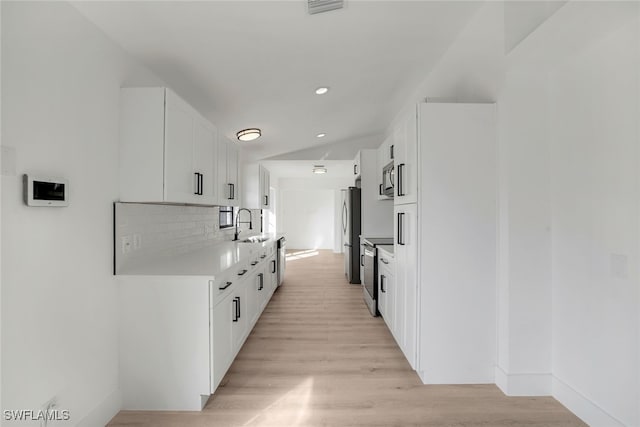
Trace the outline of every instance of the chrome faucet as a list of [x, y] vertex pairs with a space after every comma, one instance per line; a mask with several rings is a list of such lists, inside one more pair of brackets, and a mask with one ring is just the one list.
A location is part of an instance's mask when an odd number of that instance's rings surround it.
[[[249, 224], [249, 229], [252, 230], [252, 215], [250, 210], [246, 208], [240, 208], [236, 216], [235, 230], [234, 241], [236, 241], [239, 239], [239, 235], [240, 231], [238, 229], [238, 225], [242, 223], [243, 224]], [[249, 213], [250, 217], [249, 221], [239, 221], [240, 217], [240, 213], [243, 211], [247, 211]]]

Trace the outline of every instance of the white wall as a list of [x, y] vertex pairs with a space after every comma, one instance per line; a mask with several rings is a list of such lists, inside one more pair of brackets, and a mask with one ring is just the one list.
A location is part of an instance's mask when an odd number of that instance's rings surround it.
[[[112, 202], [118, 198], [118, 90], [123, 84], [158, 85], [163, 83], [138, 65], [66, 2], [2, 2], [2, 144], [16, 149], [16, 174], [2, 177], [2, 383], [3, 409], [38, 409], [52, 397], [57, 396], [59, 409], [69, 409], [73, 425], [102, 426], [119, 410], [116, 285], [112, 273]], [[21, 176], [24, 172], [65, 177], [70, 180], [70, 206], [63, 208], [30, 208], [23, 205]]]
[[[322, 242], [320, 249], [332, 249], [335, 253], [341, 250], [337, 241], [341, 235], [340, 210], [336, 205], [340, 200], [340, 190], [354, 185], [353, 178], [331, 178], [324, 176], [317, 176], [310, 178], [278, 178], [277, 183], [278, 201], [277, 216], [277, 231], [286, 233], [287, 247], [293, 249], [308, 249], [316, 247]], [[323, 216], [317, 216], [320, 211]]]
[[551, 395], [551, 259], [549, 158], [547, 113], [548, 105], [547, 73], [537, 70], [509, 71], [498, 103], [499, 123], [500, 189], [498, 278], [498, 360], [496, 372], [496, 381], [508, 395]]
[[638, 220], [640, 216], [638, 186], [640, 171], [638, 156], [640, 144], [640, 51], [640, 21], [636, 20], [570, 57], [551, 74], [551, 120], [552, 186], [553, 358], [554, 394], [568, 406], [584, 410], [590, 401], [600, 408], [587, 421], [594, 425], [616, 425], [606, 414], [628, 426], [640, 426], [639, 354], [639, 262], [640, 231]]
[[283, 231], [286, 235], [287, 247], [291, 249], [334, 249], [335, 209], [335, 191], [331, 190], [282, 190], [281, 197], [281, 202], [283, 218]]
[[[499, 111], [499, 187], [498, 337], [496, 381], [508, 394], [551, 394], [593, 426], [640, 426], [640, 354], [640, 296], [638, 270], [640, 263], [640, 129], [640, 46], [638, 5], [628, 2], [570, 2], [558, 9], [559, 4], [542, 6], [524, 2], [525, 13], [512, 1], [506, 15], [501, 2], [487, 2], [406, 104], [408, 109], [424, 98], [477, 102], [497, 100]], [[541, 19], [557, 10], [548, 21], [537, 27]], [[534, 18], [528, 13], [531, 8], [541, 12]], [[515, 55], [505, 55], [505, 47], [513, 50]], [[525, 48], [516, 44], [524, 38]]]

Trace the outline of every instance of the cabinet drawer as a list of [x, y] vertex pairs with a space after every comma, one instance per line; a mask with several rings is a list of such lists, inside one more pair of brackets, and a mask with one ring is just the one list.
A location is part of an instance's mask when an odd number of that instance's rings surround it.
[[395, 269], [395, 261], [394, 257], [390, 257], [386, 254], [380, 253], [378, 255], [378, 267], [379, 269], [384, 268], [388, 268], [392, 273]]

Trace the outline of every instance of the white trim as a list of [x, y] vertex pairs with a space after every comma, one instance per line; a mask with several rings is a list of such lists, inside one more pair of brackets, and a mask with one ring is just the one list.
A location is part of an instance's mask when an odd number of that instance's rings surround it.
[[514, 373], [508, 374], [499, 366], [495, 366], [495, 383], [506, 396], [550, 396], [552, 391], [552, 377], [551, 373]]
[[590, 426], [593, 427], [624, 427], [624, 423], [618, 420], [608, 413], [594, 402], [579, 392], [557, 377], [553, 375], [552, 380], [552, 396], [568, 409]]
[[106, 426], [111, 420], [122, 408], [122, 392], [118, 389], [105, 398], [102, 402], [84, 417], [77, 425], [77, 427], [85, 427]]

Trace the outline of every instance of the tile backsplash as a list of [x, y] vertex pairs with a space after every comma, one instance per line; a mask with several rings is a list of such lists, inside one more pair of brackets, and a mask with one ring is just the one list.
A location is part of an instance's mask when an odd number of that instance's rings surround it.
[[[218, 242], [233, 239], [235, 228], [219, 229], [219, 210], [217, 206], [212, 207], [132, 203], [115, 203], [115, 229], [114, 236], [115, 270], [116, 274], [125, 265], [135, 262], [141, 262], [166, 257], [176, 256], [200, 249]], [[243, 231], [241, 238], [260, 233], [260, 210], [252, 210], [253, 230], [249, 231], [249, 224], [240, 224], [239, 228]], [[246, 220], [244, 212], [241, 221]]]

